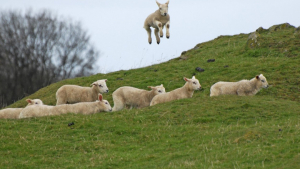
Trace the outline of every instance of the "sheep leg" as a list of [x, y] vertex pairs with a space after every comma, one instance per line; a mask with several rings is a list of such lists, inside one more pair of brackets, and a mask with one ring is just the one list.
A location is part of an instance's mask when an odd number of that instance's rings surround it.
[[213, 90], [210, 91], [210, 96], [217, 96], [218, 94]]
[[158, 21], [155, 21], [155, 23], [159, 30], [160, 36], [161, 37], [163, 37], [163, 30], [162, 32], [163, 27], [162, 23]]
[[123, 101], [119, 99], [115, 98], [113, 98], [114, 102], [114, 107], [112, 109], [113, 112], [116, 111], [122, 110], [123, 109], [125, 105]]
[[148, 41], [150, 45], [152, 43], [151, 32], [151, 28], [149, 27], [144, 28], [146, 29], [148, 36]]
[[158, 34], [159, 30], [158, 28], [155, 28], [155, 31], [154, 31], [157, 43], [158, 45], [160, 43], [160, 39]]
[[170, 35], [169, 30], [170, 26], [170, 22], [169, 20], [166, 24], [166, 36], [169, 40]]
[[56, 105], [66, 104], [68, 102], [66, 100], [61, 98], [57, 98], [57, 102]]
[[240, 96], [246, 96], [245, 92], [241, 90], [238, 89], [236, 92], [237, 95]]

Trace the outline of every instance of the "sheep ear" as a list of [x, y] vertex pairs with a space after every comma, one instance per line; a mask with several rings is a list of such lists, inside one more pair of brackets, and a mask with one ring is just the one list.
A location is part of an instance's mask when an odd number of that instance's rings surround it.
[[160, 3], [156, 1], [156, 2], [158, 6], [159, 8], [161, 4]]
[[31, 99], [27, 99], [25, 100], [29, 103], [32, 103], [32, 100]]
[[193, 76], [192, 79], [195, 79], [195, 76]]
[[162, 87], [163, 87], [163, 84], [159, 85]]
[[103, 79], [105, 80], [106, 83], [107, 81], [107, 79]]
[[184, 79], [187, 83], [189, 80], [189, 78], [188, 80], [185, 76]]
[[150, 86], [146, 86], [151, 89], [154, 87]]
[[169, 4], [169, 0], [164, 4], [168, 5]]
[[96, 85], [98, 84], [95, 82], [94, 81], [91, 85], [91, 86]]
[[99, 101], [102, 101], [103, 99], [103, 97], [100, 93], [99, 95]]
[[259, 76], [256, 76], [256, 79], [259, 79]]

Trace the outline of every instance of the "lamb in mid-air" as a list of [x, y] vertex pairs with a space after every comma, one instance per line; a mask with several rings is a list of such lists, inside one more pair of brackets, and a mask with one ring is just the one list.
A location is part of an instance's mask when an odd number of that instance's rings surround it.
[[[147, 17], [144, 23], [144, 27], [146, 30], [148, 34], [148, 41], [150, 45], [152, 43], [151, 32], [151, 27], [155, 28], [155, 31], [154, 31], [156, 38], [157, 44], [161, 43], [160, 42], [160, 38], [161, 37], [163, 37], [163, 31], [162, 31], [165, 25], [166, 25], [166, 37], [169, 38], [170, 36], [169, 30], [170, 26], [170, 17], [168, 13], [168, 8], [169, 0], [164, 4], [160, 4], [160, 3], [156, 1], [157, 5], [158, 5], [159, 9], [154, 12]], [[159, 38], [158, 32], [160, 35], [160, 36]]]

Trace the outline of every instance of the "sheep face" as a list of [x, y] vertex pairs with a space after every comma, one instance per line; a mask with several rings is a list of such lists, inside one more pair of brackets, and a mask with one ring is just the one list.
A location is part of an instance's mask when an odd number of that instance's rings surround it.
[[169, 1], [164, 4], [160, 4], [160, 3], [156, 1], [157, 4], [159, 8], [160, 14], [163, 16], [167, 16], [168, 12], [168, 7]]
[[102, 104], [103, 110], [103, 111], [107, 112], [111, 112], [112, 111], [112, 107], [111, 106], [107, 100], [104, 100], [100, 101], [100, 104]]
[[107, 100], [103, 100], [103, 97], [100, 93], [98, 96], [99, 100], [96, 101], [99, 102], [99, 105], [100, 103], [102, 108], [103, 106], [103, 111], [107, 112], [111, 112], [112, 110], [112, 108]]
[[165, 87], [164, 89], [163, 84], [159, 85], [161, 86], [154, 86], [156, 87], [148, 86], [148, 88], [151, 88], [153, 90], [155, 95], [162, 94], [163, 93], [167, 93], [165, 91]]
[[28, 105], [43, 105], [43, 102], [39, 99], [29, 99], [25, 100], [28, 102]]
[[192, 79], [190, 79], [184, 78], [185, 81], [188, 82], [188, 86], [189, 90], [192, 90], [190, 91], [195, 90], [200, 90], [201, 89], [201, 85], [199, 81], [197, 81], [199, 80], [194, 77], [196, 76], [193, 76]]
[[108, 93], [109, 91], [107, 86], [106, 83], [107, 80], [105, 79], [103, 80], [99, 80], [95, 82], [94, 81], [92, 85], [96, 88], [96, 91], [97, 89], [99, 93]]
[[259, 87], [264, 88], [268, 88], [269, 86], [267, 80], [263, 75], [263, 74], [258, 75], [260, 76], [256, 76], [256, 78], [258, 81]]

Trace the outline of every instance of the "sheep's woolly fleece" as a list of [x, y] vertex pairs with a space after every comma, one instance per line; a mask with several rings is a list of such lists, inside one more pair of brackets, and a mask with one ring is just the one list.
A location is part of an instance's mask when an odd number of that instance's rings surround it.
[[126, 86], [118, 88], [117, 90], [113, 92], [112, 97], [113, 95], [114, 104], [113, 111], [117, 111], [122, 109], [126, 106], [141, 108], [145, 107], [150, 106], [150, 103], [153, 97], [159, 94], [165, 93], [165, 89], [162, 84], [159, 86], [154, 86], [156, 87], [149, 86], [147, 87], [153, 90], [149, 91], [132, 87]]
[[254, 95], [258, 92], [263, 88], [268, 88], [269, 86], [267, 80], [263, 75], [264, 74], [259, 74], [261, 75], [257, 76], [250, 80], [243, 80], [236, 82], [224, 82], [222, 81], [218, 82], [211, 86], [210, 92], [210, 96], [229, 95], [247, 96]]
[[154, 97], [151, 102], [150, 105], [151, 106], [161, 103], [169, 102], [169, 101], [181, 99], [186, 98], [190, 98], [192, 97], [195, 90], [199, 90], [201, 89], [201, 85], [199, 81], [193, 75], [192, 79], [190, 79], [184, 78], [184, 79], [186, 82], [184, 86], [182, 87], [166, 93], [165, 94], [161, 94]]
[[103, 98], [101, 94], [99, 94], [99, 100], [98, 100], [94, 102], [84, 102], [73, 104], [67, 104], [59, 105], [55, 106], [41, 105], [30, 106], [23, 109], [20, 114], [19, 118], [39, 117], [46, 116], [58, 115], [70, 113], [81, 114], [87, 115], [101, 112], [105, 112], [112, 111], [112, 109], [108, 101], [107, 100], [103, 100]]
[[109, 92], [108, 88], [106, 84], [106, 79], [102, 80], [98, 80], [92, 83], [91, 86], [93, 87], [83, 87], [75, 85], [65, 85], [59, 88], [56, 93], [56, 97], [57, 101], [56, 105], [65, 104], [69, 103], [69, 104], [81, 102], [92, 102], [97, 100], [98, 98], [98, 94], [108, 93]]

